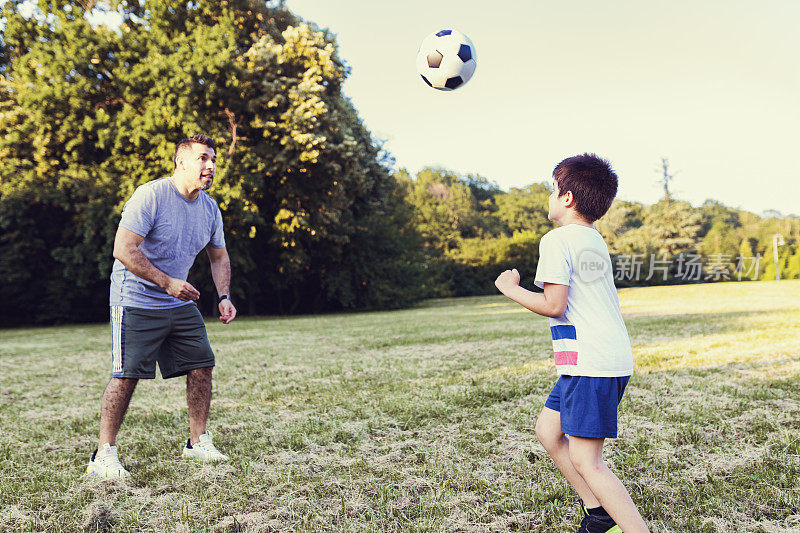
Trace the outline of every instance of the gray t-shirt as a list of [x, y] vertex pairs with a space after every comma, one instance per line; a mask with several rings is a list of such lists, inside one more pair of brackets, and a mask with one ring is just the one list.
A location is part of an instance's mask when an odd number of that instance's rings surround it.
[[[210, 244], [214, 248], [225, 248], [222, 217], [216, 202], [205, 191], [200, 191], [198, 198], [191, 201], [180, 194], [168, 176], [140, 185], [125, 205], [119, 226], [144, 237], [139, 249], [155, 267], [174, 278], [185, 280], [197, 254]], [[119, 260], [115, 260], [111, 274], [110, 305], [152, 309], [165, 309], [193, 303], [180, 300], [167, 294], [163, 289], [127, 270]]]

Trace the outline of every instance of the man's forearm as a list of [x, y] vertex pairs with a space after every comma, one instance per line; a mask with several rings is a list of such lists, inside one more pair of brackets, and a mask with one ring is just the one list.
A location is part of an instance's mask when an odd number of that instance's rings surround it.
[[211, 262], [212, 277], [217, 289], [218, 295], [230, 294], [230, 289], [231, 269], [229, 257], [224, 257], [224, 258]]
[[502, 290], [504, 295], [533, 312], [543, 316], [556, 318], [557, 309], [555, 304], [547, 299], [544, 293], [536, 293], [528, 290], [518, 285]]
[[166, 273], [155, 267], [143, 253], [137, 248], [128, 251], [121, 257], [117, 257], [129, 271], [139, 277], [149, 281], [166, 290], [170, 278]]

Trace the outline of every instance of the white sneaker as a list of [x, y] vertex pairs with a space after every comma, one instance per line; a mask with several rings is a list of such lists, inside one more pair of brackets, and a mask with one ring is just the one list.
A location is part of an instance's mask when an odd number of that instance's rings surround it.
[[230, 460], [228, 456], [221, 453], [214, 445], [211, 431], [207, 430], [204, 434], [200, 435], [198, 442], [192, 445], [189, 438], [182, 452], [182, 456], [192, 458], [200, 462], [204, 462], [225, 461]]
[[116, 446], [112, 446], [106, 443], [100, 448], [94, 451], [86, 470], [86, 473], [107, 479], [126, 478], [131, 475], [119, 462]]

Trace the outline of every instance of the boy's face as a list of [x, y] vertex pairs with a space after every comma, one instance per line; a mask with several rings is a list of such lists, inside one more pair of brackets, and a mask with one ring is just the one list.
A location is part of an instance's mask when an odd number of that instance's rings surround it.
[[559, 197], [560, 192], [556, 180], [551, 179], [553, 191], [548, 199], [548, 219], [560, 225], [562, 220], [568, 209], [568, 204], [570, 204], [572, 199], [571, 191], [569, 191], [563, 196]]

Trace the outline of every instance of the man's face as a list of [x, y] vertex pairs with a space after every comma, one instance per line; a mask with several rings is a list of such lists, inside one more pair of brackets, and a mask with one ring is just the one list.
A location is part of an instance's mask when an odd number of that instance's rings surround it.
[[202, 144], [197, 143], [193, 143], [188, 147], [182, 150], [180, 158], [187, 179], [192, 187], [199, 190], [206, 190], [211, 187], [215, 173], [215, 164], [216, 158], [214, 149]]

